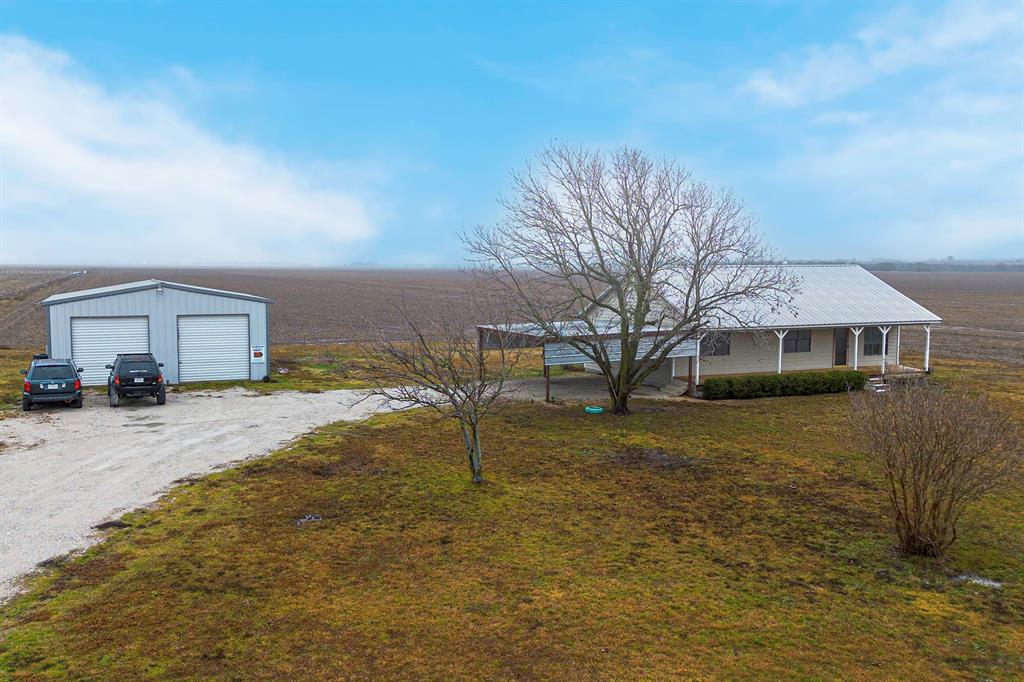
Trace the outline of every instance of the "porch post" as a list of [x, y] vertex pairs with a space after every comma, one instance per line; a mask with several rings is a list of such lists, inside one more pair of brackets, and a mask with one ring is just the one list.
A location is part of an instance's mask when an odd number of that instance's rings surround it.
[[782, 374], [783, 349], [783, 339], [788, 333], [788, 329], [784, 330], [773, 330], [778, 338], [778, 356], [777, 373]]
[[700, 360], [701, 356], [700, 352], [701, 346], [702, 334], [697, 337], [696, 346], [695, 375], [694, 383], [696, 387], [700, 385]]
[[543, 370], [545, 381], [545, 402], [551, 402], [550, 377], [550, 370], [549, 366], [545, 364]]
[[886, 355], [888, 350], [887, 345], [887, 336], [892, 326], [878, 326], [878, 328], [882, 334], [882, 349], [880, 371], [882, 376], [884, 376], [886, 368]]
[[926, 373], [930, 371], [930, 334], [931, 332], [930, 325], [922, 325], [926, 335], [926, 342], [924, 356], [924, 370]]
[[895, 362], [898, 371], [900, 364], [901, 338], [901, 326], [896, 326], [896, 343]]
[[856, 371], [858, 368], [858, 359], [859, 341], [859, 337], [863, 330], [863, 327], [852, 327], [851, 330], [855, 337], [854, 348], [853, 365], [853, 369]]

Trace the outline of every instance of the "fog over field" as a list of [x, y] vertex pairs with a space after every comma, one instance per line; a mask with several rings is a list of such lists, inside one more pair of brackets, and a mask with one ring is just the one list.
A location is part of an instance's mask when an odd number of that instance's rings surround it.
[[[402, 303], [426, 320], [443, 308], [446, 303], [467, 296], [468, 275], [456, 270], [432, 269], [281, 269], [91, 268], [76, 275], [74, 269], [5, 267], [0, 275], [0, 346], [34, 348], [45, 346], [44, 311], [37, 303], [51, 294], [155, 278], [262, 295], [275, 300], [270, 313], [272, 343], [338, 342], [373, 337], [376, 329], [386, 329], [397, 324], [392, 306]], [[900, 272], [875, 272], [877, 276], [944, 318], [944, 323], [932, 333], [933, 354], [940, 356], [995, 360], [1024, 366], [1024, 272]], [[923, 333], [909, 328], [903, 338], [903, 349], [913, 353], [923, 350]]]

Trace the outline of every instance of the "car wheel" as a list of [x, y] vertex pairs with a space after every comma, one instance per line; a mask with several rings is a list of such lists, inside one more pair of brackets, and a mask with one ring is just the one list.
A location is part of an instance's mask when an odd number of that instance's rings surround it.
[[158, 405], [164, 405], [166, 402], [166, 393], [165, 389], [161, 389], [158, 393], [156, 397]]
[[23, 398], [22, 404], [23, 410], [24, 411], [30, 411], [32, 408], [32, 403], [29, 399]]
[[108, 390], [109, 402], [110, 407], [119, 407], [119, 398], [116, 392]]
[[72, 407], [77, 408], [79, 409], [83, 407], [83, 398], [80, 397], [72, 402]]

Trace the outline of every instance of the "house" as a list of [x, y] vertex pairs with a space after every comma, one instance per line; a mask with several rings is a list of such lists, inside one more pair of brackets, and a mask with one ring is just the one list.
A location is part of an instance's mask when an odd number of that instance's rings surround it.
[[[757, 320], [757, 324], [701, 330], [679, 344], [663, 364], [652, 373], [653, 381], [664, 385], [677, 378], [698, 386], [708, 376], [814, 370], [841, 367], [881, 374], [901, 367], [902, 329], [909, 326], [924, 328], [925, 336], [923, 372], [930, 369], [930, 332], [942, 319], [858, 265], [786, 265], [788, 272], [799, 284], [789, 308], [748, 311], [757, 313], [738, 317]], [[544, 346], [544, 367], [573, 364], [589, 365], [589, 360], [570, 344], [546, 337], [536, 325], [515, 325], [502, 331], [520, 337], [519, 345]], [[577, 321], [559, 331], [562, 338], [593, 336], [586, 325]], [[496, 326], [480, 326], [480, 348], [487, 348], [487, 335], [499, 331]], [[615, 360], [617, 336], [611, 332], [605, 336], [610, 358]], [[664, 333], [653, 327], [643, 333], [652, 336]]]

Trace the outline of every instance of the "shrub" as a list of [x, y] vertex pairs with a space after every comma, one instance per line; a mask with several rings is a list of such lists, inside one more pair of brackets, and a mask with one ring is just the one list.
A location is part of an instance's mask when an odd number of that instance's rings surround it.
[[833, 370], [825, 372], [801, 372], [782, 374], [752, 375], [712, 377], [703, 381], [703, 394], [706, 399], [743, 399], [778, 396], [807, 395], [842, 392], [862, 389], [867, 381], [867, 375], [862, 372], [850, 370]]
[[973, 395], [962, 385], [945, 388], [932, 385], [916, 386], [897, 386], [885, 394], [860, 394], [852, 400], [854, 423], [869, 451], [883, 467], [899, 550], [905, 554], [941, 556], [956, 539], [956, 526], [966, 507], [987, 493], [1020, 477], [1024, 462], [1024, 435], [1005, 413], [990, 403], [984, 395]]

